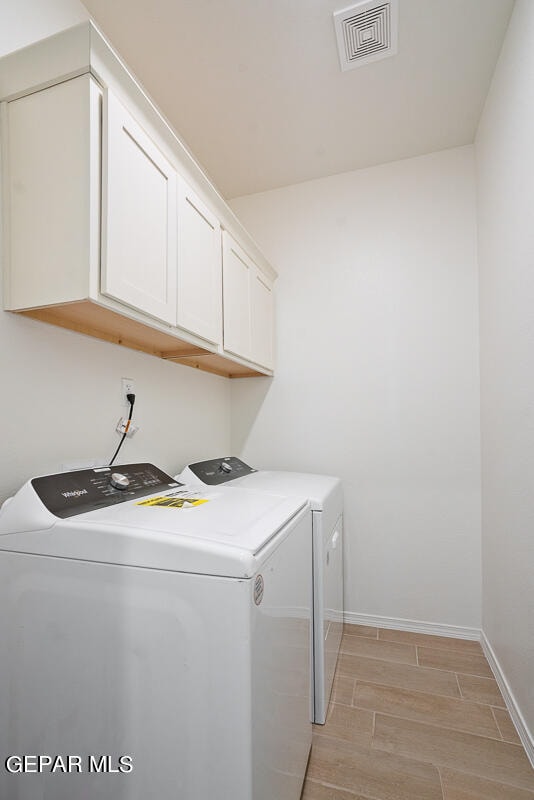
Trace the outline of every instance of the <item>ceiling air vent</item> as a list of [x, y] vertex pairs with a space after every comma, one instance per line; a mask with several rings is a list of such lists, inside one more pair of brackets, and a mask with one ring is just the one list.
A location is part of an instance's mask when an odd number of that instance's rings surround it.
[[377, 0], [367, 0], [333, 13], [341, 66], [343, 71], [397, 54], [397, 0], [387, 0], [387, 2], [377, 2]]

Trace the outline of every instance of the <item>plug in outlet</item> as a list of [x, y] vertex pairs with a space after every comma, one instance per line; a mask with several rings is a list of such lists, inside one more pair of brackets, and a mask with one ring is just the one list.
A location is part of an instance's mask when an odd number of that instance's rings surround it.
[[121, 395], [122, 399], [122, 405], [125, 407], [129, 407], [129, 402], [127, 398], [127, 395], [132, 393], [135, 394], [134, 380], [129, 378], [122, 378], [121, 387], [122, 385], [122, 391]]

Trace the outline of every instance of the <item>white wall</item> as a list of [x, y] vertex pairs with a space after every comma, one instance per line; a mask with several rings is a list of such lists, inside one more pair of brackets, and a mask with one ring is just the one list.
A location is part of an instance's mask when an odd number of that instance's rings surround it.
[[[126, 441], [118, 461], [149, 460], [168, 470], [176, 470], [189, 461], [229, 451], [230, 415], [230, 393], [228, 380], [162, 361], [153, 357], [0, 311], [0, 502], [33, 475], [56, 471], [66, 463], [110, 458], [120, 438], [114, 431], [118, 417], [125, 413], [120, 400], [121, 376], [135, 378], [137, 398], [134, 418], [140, 429], [134, 438]], [[88, 14], [78, 0], [18, 0], [0, 3], [0, 55], [86, 19]]]
[[471, 146], [296, 185], [231, 201], [233, 208], [280, 271], [277, 287], [277, 377], [232, 383], [232, 448], [255, 466], [340, 474], [346, 493], [347, 573], [346, 601], [349, 612], [463, 626], [480, 626], [480, 483], [478, 314], [474, 164]]
[[482, 465], [483, 627], [530, 731], [534, 733], [534, 145], [534, 3], [530, 0], [518, 0], [516, 5], [479, 128], [476, 143], [478, 187], [480, 296]]

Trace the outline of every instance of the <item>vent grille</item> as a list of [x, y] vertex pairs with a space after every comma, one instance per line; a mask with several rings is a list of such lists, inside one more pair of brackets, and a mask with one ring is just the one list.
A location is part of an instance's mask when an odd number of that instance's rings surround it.
[[334, 22], [340, 58], [341, 67], [343, 71], [393, 55], [397, 52], [397, 9], [396, 0], [388, 0], [384, 2], [368, 1], [368, 0], [334, 13]]

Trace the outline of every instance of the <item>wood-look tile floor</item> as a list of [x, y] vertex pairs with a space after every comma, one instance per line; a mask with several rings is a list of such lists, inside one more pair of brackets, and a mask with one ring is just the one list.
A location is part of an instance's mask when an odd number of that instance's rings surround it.
[[301, 800], [534, 800], [534, 772], [524, 751], [479, 643], [470, 641], [362, 626], [346, 625], [326, 725], [314, 727], [313, 745]]

